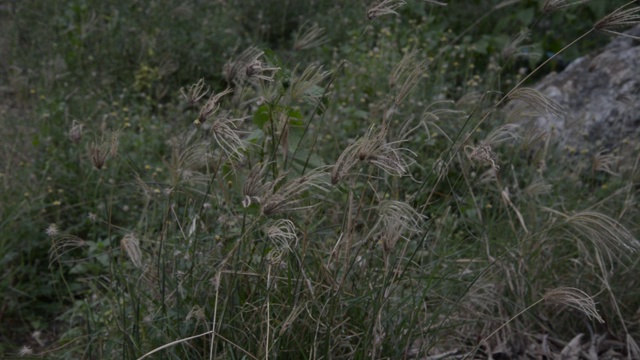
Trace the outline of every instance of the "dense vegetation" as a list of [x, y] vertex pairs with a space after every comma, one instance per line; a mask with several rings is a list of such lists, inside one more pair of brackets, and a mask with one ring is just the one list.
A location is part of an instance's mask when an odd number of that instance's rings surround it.
[[150, 357], [167, 359], [216, 358], [346, 359], [422, 357], [454, 350], [479, 357], [503, 343], [540, 342], [543, 335], [566, 342], [579, 333], [606, 334], [625, 343], [623, 353], [633, 357], [634, 339], [640, 339], [638, 271], [638, 159], [621, 159], [615, 149], [564, 149], [543, 129], [525, 128], [506, 106], [515, 99], [531, 107], [527, 117], [563, 110], [526, 85], [610, 40], [616, 17], [570, 47], [564, 48], [611, 12], [631, 11], [625, 26], [638, 21], [638, 8], [621, 1], [452, 1], [406, 1], [262, 0], [46, 1], [24, 0], [0, 4], [1, 97], [0, 216], [0, 355], [26, 355], [49, 358], [136, 359], [166, 344]]

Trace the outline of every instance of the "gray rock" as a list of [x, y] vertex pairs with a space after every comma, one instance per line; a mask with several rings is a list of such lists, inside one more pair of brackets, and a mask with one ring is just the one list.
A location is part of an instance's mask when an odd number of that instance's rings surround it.
[[[538, 116], [534, 120], [538, 126], [554, 132], [562, 145], [594, 151], [617, 149], [623, 142], [631, 141], [636, 142], [640, 137], [640, 40], [619, 36], [601, 50], [575, 60], [562, 72], [549, 74], [536, 85], [536, 89], [563, 107], [566, 113], [562, 117], [550, 115]], [[640, 25], [626, 32], [626, 33], [640, 38]]]

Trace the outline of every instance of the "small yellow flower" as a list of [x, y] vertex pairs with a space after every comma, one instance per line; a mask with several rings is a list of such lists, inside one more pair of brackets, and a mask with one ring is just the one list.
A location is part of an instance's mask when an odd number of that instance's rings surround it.
[[57, 200], [53, 202], [52, 205], [56, 206], [60, 206], [61, 205], [61, 201], [59, 200]]

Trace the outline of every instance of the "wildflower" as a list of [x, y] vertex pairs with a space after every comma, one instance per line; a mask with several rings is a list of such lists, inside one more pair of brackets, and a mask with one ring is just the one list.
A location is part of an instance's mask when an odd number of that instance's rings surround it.
[[22, 357], [26, 356], [30, 356], [33, 355], [33, 351], [31, 347], [27, 345], [23, 345], [18, 352], [18, 356]]
[[48, 227], [45, 231], [46, 234], [50, 237], [55, 237], [59, 235], [59, 229], [57, 225], [53, 223], [48, 226]]

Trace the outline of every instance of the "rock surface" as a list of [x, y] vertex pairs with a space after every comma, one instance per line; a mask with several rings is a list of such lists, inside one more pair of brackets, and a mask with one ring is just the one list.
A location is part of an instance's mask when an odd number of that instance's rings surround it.
[[[622, 143], [637, 142], [640, 137], [640, 41], [624, 36], [619, 36], [601, 50], [575, 60], [562, 72], [549, 74], [537, 84], [535, 88], [563, 107], [566, 115], [561, 117], [550, 115], [541, 116], [535, 119], [537, 125], [549, 130], [553, 130], [558, 135], [558, 139], [564, 146], [595, 151], [618, 149]], [[626, 33], [640, 38], [640, 25], [626, 32]]]

